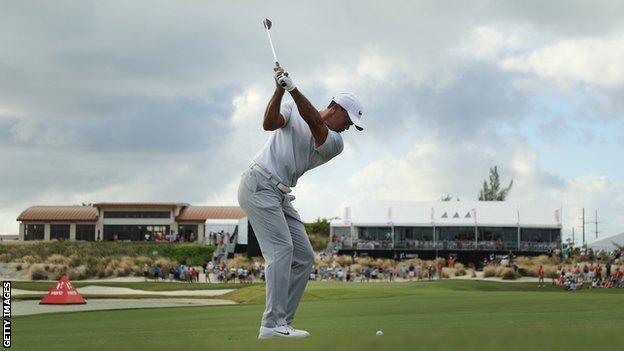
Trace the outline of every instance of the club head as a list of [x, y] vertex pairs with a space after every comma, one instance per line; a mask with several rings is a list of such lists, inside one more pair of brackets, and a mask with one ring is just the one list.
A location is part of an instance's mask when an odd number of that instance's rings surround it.
[[268, 30], [270, 30], [272, 26], [272, 23], [268, 18], [263, 21], [263, 23], [264, 27]]

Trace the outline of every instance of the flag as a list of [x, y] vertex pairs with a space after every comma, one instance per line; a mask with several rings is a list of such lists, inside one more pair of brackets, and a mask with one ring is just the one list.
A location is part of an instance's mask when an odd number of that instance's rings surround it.
[[343, 222], [346, 225], [350, 225], [351, 223], [351, 211], [350, 207], [345, 207], [344, 211]]

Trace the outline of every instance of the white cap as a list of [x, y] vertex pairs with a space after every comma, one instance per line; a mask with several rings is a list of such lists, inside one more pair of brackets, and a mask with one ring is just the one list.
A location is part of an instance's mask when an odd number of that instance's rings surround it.
[[354, 94], [346, 92], [339, 92], [331, 99], [347, 111], [352, 123], [356, 126], [357, 129], [361, 131], [364, 127], [362, 120], [362, 106], [358, 98]]

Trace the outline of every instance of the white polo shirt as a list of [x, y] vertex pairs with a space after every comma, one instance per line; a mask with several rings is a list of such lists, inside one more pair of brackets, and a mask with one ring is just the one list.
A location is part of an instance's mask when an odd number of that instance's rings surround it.
[[307, 171], [325, 163], [342, 152], [343, 148], [343, 140], [339, 133], [329, 129], [326, 141], [321, 146], [317, 147], [308, 125], [299, 113], [294, 101], [289, 101], [281, 105], [280, 112], [285, 120], [285, 125], [281, 128], [274, 131], [266, 143], [254, 158], [255, 162], [270, 173], [282, 183], [293, 188], [297, 183], [298, 178]]

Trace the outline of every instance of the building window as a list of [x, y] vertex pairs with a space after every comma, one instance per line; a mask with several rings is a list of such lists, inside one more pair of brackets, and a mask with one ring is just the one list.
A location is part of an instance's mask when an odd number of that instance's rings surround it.
[[178, 236], [179, 240], [184, 241], [189, 241], [194, 242], [198, 240], [198, 225], [196, 224], [185, 224], [183, 225], [179, 225], [178, 228]]
[[76, 227], [76, 240], [93, 241], [95, 241], [95, 225], [93, 224], [77, 224]]
[[560, 241], [560, 229], [534, 228], [521, 228], [521, 241], [526, 242], [555, 242]]
[[478, 227], [478, 235], [479, 241], [493, 241], [514, 242], [518, 242], [518, 231], [516, 227]]
[[411, 249], [421, 249], [428, 248], [433, 240], [433, 227], [395, 227], [394, 230], [395, 239], [394, 246], [396, 248]]
[[50, 225], [50, 239], [65, 240], [69, 240], [70, 238], [70, 225], [68, 224], [54, 224]]
[[104, 218], [166, 218], [171, 218], [171, 211], [104, 211]]
[[45, 225], [43, 224], [27, 224], [25, 227], [24, 239], [25, 241], [32, 240], [43, 240], [44, 238], [44, 231]]
[[334, 248], [352, 248], [351, 231], [351, 227], [330, 227], [331, 235], [330, 239]]
[[387, 249], [392, 247], [392, 227], [358, 227], [358, 235], [357, 248], [366, 249]]
[[169, 233], [169, 225], [162, 226], [148, 225], [104, 225], [104, 235], [103, 240], [108, 241], [122, 240], [137, 241], [155, 241], [164, 240], [165, 235]]
[[437, 227], [436, 230], [437, 237], [437, 241], [475, 241], [475, 227]]

